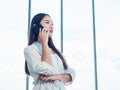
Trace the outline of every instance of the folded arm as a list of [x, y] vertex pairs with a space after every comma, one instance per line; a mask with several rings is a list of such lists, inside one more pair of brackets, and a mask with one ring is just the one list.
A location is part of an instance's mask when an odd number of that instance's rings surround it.
[[72, 79], [70, 74], [56, 74], [58, 75], [53, 75], [49, 76], [39, 75], [39, 79], [43, 81], [53, 81], [58, 80], [65, 83], [68, 82], [70, 82]]
[[67, 68], [69, 69], [65, 70], [63, 74], [51, 75], [49, 76], [39, 75], [39, 79], [45, 81], [54, 81], [58, 80], [65, 83], [65, 85], [71, 84], [75, 77], [75, 71], [71, 68]]

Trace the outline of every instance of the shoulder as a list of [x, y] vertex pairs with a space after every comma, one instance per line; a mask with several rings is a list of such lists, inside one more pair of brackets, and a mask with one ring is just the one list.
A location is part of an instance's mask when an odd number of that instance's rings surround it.
[[38, 52], [40, 53], [42, 49], [40, 48], [42, 48], [38, 43], [34, 42], [33, 44], [29, 45], [24, 48], [24, 53], [27, 52], [35, 52], [33, 51]]
[[24, 53], [27, 52], [32, 51], [30, 50], [34, 50], [34, 49], [33, 45], [29, 45], [24, 48]]

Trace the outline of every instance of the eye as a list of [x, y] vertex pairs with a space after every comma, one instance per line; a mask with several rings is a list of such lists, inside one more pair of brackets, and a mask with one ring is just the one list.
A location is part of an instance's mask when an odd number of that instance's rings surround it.
[[50, 23], [48, 22], [44, 22], [48, 24]]

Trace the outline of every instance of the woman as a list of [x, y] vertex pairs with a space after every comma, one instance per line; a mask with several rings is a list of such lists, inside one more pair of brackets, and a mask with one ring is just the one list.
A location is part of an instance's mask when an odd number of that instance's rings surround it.
[[65, 90], [65, 85], [68, 84], [69, 84], [74, 80], [75, 74], [74, 70], [68, 66], [62, 54], [58, 51], [54, 45], [53, 40], [52, 42], [53, 28], [53, 22], [51, 18], [48, 14], [42, 13], [38, 13], [40, 14], [35, 15], [32, 20], [31, 25], [29, 38], [28, 45], [24, 50], [24, 54], [26, 63], [25, 69], [26, 73], [27, 74], [33, 77], [34, 81], [33, 83], [34, 85], [33, 90]]

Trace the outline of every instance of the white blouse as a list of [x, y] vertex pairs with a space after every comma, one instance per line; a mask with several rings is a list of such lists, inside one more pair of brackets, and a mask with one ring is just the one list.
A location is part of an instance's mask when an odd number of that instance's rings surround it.
[[[33, 90], [66, 90], [65, 87], [65, 85], [72, 84], [70, 83], [74, 80], [75, 76], [75, 71], [71, 68], [69, 66], [67, 70], [64, 70], [64, 68], [63, 64], [61, 60], [57, 54], [53, 54], [51, 55], [52, 59], [52, 61], [53, 65], [51, 65], [43, 61], [41, 61], [42, 49], [42, 47], [40, 43], [36, 42], [32, 43], [34, 44], [28, 46], [24, 49], [24, 53], [25, 59], [27, 63], [28, 68], [30, 73], [30, 76], [32, 76], [34, 80], [33, 84], [34, 84]], [[60, 74], [64, 74], [67, 73], [71, 75], [72, 79], [72, 81], [67, 83], [64, 83], [58, 80], [57, 80], [53, 82], [45, 82], [38, 79], [38, 75], [40, 74], [45, 75], [51, 75]]]

